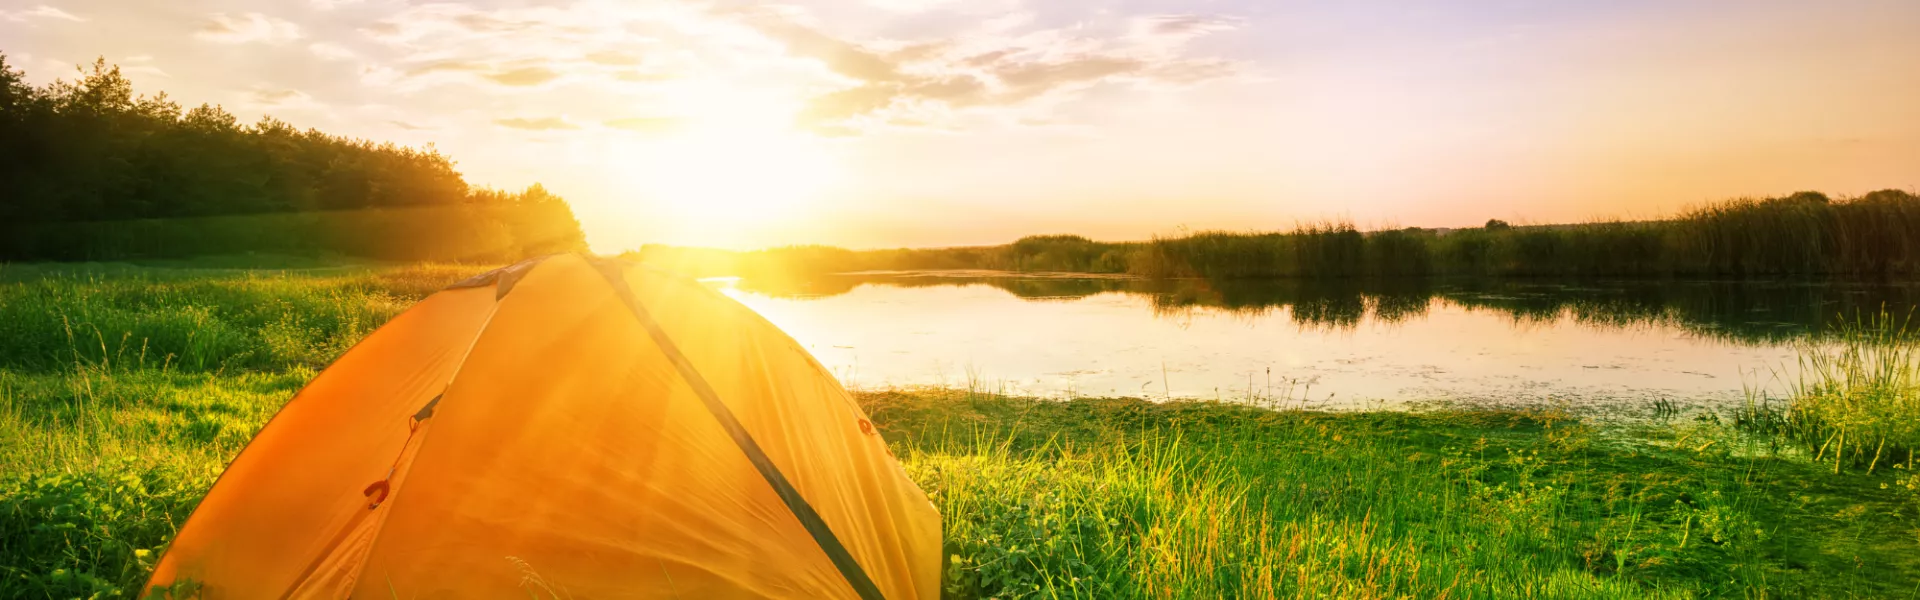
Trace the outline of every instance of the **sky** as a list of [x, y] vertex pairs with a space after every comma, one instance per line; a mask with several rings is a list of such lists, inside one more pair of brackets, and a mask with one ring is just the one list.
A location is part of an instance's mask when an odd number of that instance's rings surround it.
[[1293, 1], [855, 0], [785, 4], [579, 0], [416, 2], [404, 0], [0, 0], [0, 50], [36, 84], [74, 76], [74, 67], [100, 56], [121, 66], [141, 93], [165, 92], [183, 105], [219, 104], [248, 122], [267, 115], [332, 133], [440, 149], [474, 183], [516, 190], [537, 181], [571, 201], [596, 251], [659, 243], [745, 248], [819, 242], [858, 248], [998, 244], [1032, 233], [1070, 233], [1121, 241], [1200, 230], [1272, 230], [1324, 219], [1349, 219], [1365, 228], [1470, 226], [1492, 218], [1535, 223], [1655, 217], [1725, 198], [1818, 190], [1841, 196], [1920, 184], [1920, 1], [1894, 0]]

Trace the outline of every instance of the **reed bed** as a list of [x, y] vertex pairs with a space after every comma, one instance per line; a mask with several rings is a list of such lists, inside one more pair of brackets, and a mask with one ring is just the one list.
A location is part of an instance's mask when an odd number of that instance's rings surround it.
[[1031, 236], [1003, 246], [915, 249], [861, 250], [808, 246], [740, 252], [650, 245], [629, 254], [642, 261], [703, 276], [741, 276], [766, 280], [785, 276], [882, 270], [977, 269], [1131, 274], [1152, 279], [1407, 278], [1438, 276], [1555, 277], [1899, 277], [1920, 275], [1920, 197], [1901, 190], [1883, 190], [1855, 198], [1833, 199], [1814, 191], [1767, 199], [1740, 199], [1706, 205], [1663, 220], [1598, 222], [1560, 225], [1511, 225], [1495, 220], [1482, 227], [1451, 229], [1410, 228], [1362, 231], [1350, 222], [1307, 222], [1287, 231], [1203, 231], [1140, 242], [1101, 242], [1074, 235]]
[[1133, 256], [1128, 270], [1147, 277], [1266, 278], [1332, 278], [1422, 276], [1715, 276], [1756, 277], [1803, 276], [1882, 277], [1920, 275], [1920, 197], [1898, 190], [1886, 190], [1841, 201], [1810, 191], [1772, 199], [1741, 199], [1705, 206], [1667, 220], [1528, 226], [1513, 226], [1493, 220], [1487, 227], [1445, 230], [1411, 228], [1360, 233], [1349, 224], [1308, 224], [1286, 233], [1203, 232], [1154, 240]]

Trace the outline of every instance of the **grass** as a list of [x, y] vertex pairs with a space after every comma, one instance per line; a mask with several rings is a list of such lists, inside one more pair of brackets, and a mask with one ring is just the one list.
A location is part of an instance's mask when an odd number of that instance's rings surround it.
[[1610, 430], [1548, 415], [1507, 412], [1313, 413], [1209, 403], [1157, 404], [1125, 399], [1087, 399], [1065, 402], [984, 397], [957, 391], [867, 393], [862, 402], [948, 519], [949, 591], [960, 597], [1430, 597], [1479, 598], [1907, 597], [1920, 582], [1915, 502], [1864, 477], [1837, 477], [1806, 461], [1748, 453], [1760, 447], [1709, 421], [1634, 431]]
[[[1835, 473], [1851, 468], [1871, 473], [1886, 468], [1913, 470], [1915, 452], [1920, 449], [1920, 331], [1916, 331], [1910, 316], [1884, 312], [1843, 324], [1835, 337], [1801, 343], [1798, 374], [1784, 394], [1784, 402], [1777, 405], [1764, 392], [1752, 394], [1741, 420], [1750, 429], [1774, 434], [1800, 446], [1816, 461], [1830, 461]], [[1908, 475], [1901, 483], [1909, 488], [1920, 483]]]
[[[1669, 424], [1605, 425], [1522, 411], [1321, 413], [1266, 406], [1122, 399], [1032, 400], [949, 390], [892, 390], [856, 394], [906, 468], [940, 508], [946, 522], [946, 594], [954, 598], [1147, 597], [1697, 598], [1920, 597], [1920, 498], [1904, 455], [1879, 468], [1834, 469], [1799, 446], [1702, 416]], [[105, 266], [0, 269], [0, 356], [0, 598], [128, 597], [223, 466], [320, 365], [409, 302], [474, 269], [436, 265], [276, 271]]]
[[188, 259], [209, 255], [259, 252], [303, 256], [349, 256], [389, 260], [428, 260], [501, 261], [525, 256], [584, 249], [584, 242], [578, 224], [564, 203], [520, 203], [527, 195], [475, 189], [475, 197], [487, 200], [443, 206], [417, 206], [140, 219], [36, 222], [32, 220], [0, 223], [0, 259], [54, 261]]
[[154, 368], [163, 371], [216, 372], [231, 370], [277, 370], [324, 365], [371, 330], [444, 284], [481, 270], [474, 266], [422, 264], [398, 268], [297, 271], [183, 268], [143, 268], [120, 264], [107, 265], [3, 267], [0, 275], [0, 368], [28, 372], [44, 372], [78, 365], [109, 370]]

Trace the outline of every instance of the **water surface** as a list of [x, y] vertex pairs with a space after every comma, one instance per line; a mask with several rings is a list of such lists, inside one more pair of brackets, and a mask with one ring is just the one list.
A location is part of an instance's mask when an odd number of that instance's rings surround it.
[[1859, 311], [1907, 313], [1920, 299], [1920, 288], [1909, 284], [1672, 281], [1451, 281], [1391, 284], [1304, 282], [1221, 283], [974, 272], [904, 272], [831, 275], [796, 281], [710, 280], [790, 333], [851, 387], [938, 385], [1042, 396], [1106, 396], [1189, 397], [1278, 402], [1324, 408], [1394, 407], [1430, 402], [1507, 406], [1558, 406], [1576, 410], [1645, 411], [1659, 401], [1716, 406], [1738, 403], [1747, 387], [1779, 388], [1777, 378], [1793, 376], [1794, 344], [1818, 337]]

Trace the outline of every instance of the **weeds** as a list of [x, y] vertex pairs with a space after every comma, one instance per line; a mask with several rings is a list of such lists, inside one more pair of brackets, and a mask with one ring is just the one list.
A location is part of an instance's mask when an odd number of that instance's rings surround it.
[[1897, 316], [1884, 312], [1868, 317], [1860, 317], [1837, 328], [1838, 333], [1830, 338], [1801, 343], [1797, 378], [1790, 382], [1783, 406], [1776, 406], [1751, 392], [1740, 422], [1751, 430], [1777, 435], [1803, 447], [1815, 461], [1829, 461], [1835, 474], [1846, 468], [1864, 469], [1869, 474], [1893, 464], [1912, 465], [1915, 450], [1920, 448], [1920, 339], [1912, 328], [1911, 315]]

